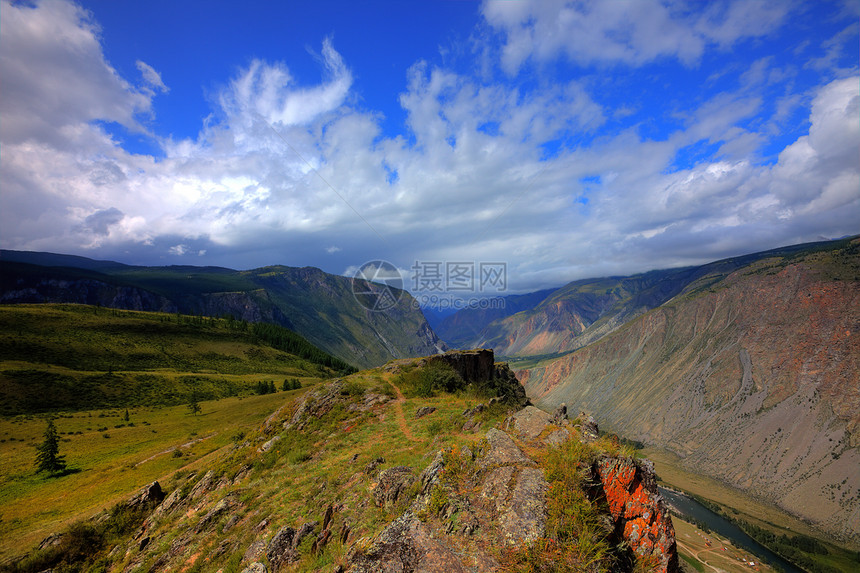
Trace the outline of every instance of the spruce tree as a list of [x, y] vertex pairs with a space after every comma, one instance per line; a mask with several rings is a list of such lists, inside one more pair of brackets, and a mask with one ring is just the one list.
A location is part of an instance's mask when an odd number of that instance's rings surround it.
[[37, 449], [38, 453], [36, 459], [37, 472], [45, 471], [52, 475], [64, 471], [66, 468], [64, 457], [59, 455], [59, 437], [55, 426], [52, 419], [49, 419], [44, 435], [44, 441]]

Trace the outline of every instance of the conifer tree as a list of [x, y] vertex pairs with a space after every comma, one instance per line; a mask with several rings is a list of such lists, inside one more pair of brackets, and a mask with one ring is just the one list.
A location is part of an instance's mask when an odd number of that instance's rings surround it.
[[52, 475], [63, 471], [67, 468], [63, 456], [59, 455], [59, 437], [55, 426], [52, 419], [49, 419], [44, 435], [44, 441], [37, 449], [38, 453], [36, 459], [37, 472], [45, 471]]

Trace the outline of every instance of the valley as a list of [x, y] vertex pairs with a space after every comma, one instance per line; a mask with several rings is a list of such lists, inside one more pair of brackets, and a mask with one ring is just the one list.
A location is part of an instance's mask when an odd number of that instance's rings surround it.
[[[464, 310], [433, 322], [444, 335], [441, 341], [419, 311], [395, 308], [391, 314], [363, 310], [345, 279], [306, 268], [271, 267], [244, 272], [212, 268], [143, 268], [53, 255], [4, 253], [0, 313], [0, 450], [9, 462], [0, 474], [0, 563], [10, 571], [31, 571], [12, 559], [65, 527], [71, 532], [93, 514], [106, 524], [133, 491], [154, 480], [183, 499], [183, 510], [154, 518], [138, 507], [134, 542], [127, 526], [96, 527], [97, 553], [110, 571], [156, 570], [166, 566], [195, 570], [241, 571], [263, 555], [248, 553], [262, 542], [270, 550], [283, 529], [312, 523], [321, 503], [340, 509], [338, 525], [362, 536], [345, 542], [323, 541], [324, 550], [294, 547], [289, 571], [341, 566], [350, 571], [373, 570], [375, 559], [390, 559], [387, 527], [407, 527], [420, 554], [454, 562], [421, 540], [438, 534], [487, 565], [550, 559], [549, 545], [530, 545], [538, 553], [500, 554], [498, 513], [472, 512], [483, 528], [478, 537], [451, 535], [468, 507], [485, 507], [451, 481], [446, 491], [460, 491], [453, 513], [411, 514], [434, 501], [429, 491], [410, 490], [408, 504], [377, 507], [363, 496], [377, 486], [378, 470], [354, 471], [348, 467], [382, 458], [386, 468], [409, 466], [416, 476], [440, 452], [469, 450], [469, 464], [477, 464], [494, 429], [509, 433], [525, 456], [546, 470], [554, 450], [541, 441], [556, 430], [579, 436], [573, 443], [589, 444], [583, 424], [592, 415], [602, 430], [597, 450], [582, 450], [593, 473], [604, 456], [632, 459], [633, 449], [617, 442], [616, 434], [637, 445], [636, 455], [653, 461], [659, 483], [699, 496], [726, 516], [771, 537], [821, 539], [828, 552], [809, 556], [808, 571], [851, 571], [860, 547], [860, 417], [860, 352], [855, 342], [860, 315], [860, 239], [850, 239], [783, 248], [694, 267], [580, 281], [555, 289], [510, 297], [510, 309]], [[33, 457], [48, 418], [54, 418], [69, 469], [58, 478], [34, 473]], [[699, 570], [748, 570], [696, 544], [708, 533], [684, 523], [681, 567]], [[534, 434], [517, 425], [527, 398], [549, 416], [564, 404], [569, 414]], [[618, 529], [595, 562], [627, 570], [633, 562], [618, 549]], [[29, 553], [28, 562], [47, 563], [67, 542]], [[484, 470], [468, 474], [472, 488], [491, 488]], [[611, 494], [594, 498], [585, 495], [598, 513], [612, 507]], [[493, 350], [510, 356], [510, 367], [493, 364]], [[282, 529], [251, 527], [257, 518], [276, 521]], [[439, 354], [447, 346], [490, 348]], [[511, 474], [526, 476], [527, 462], [517, 462]], [[145, 550], [140, 531], [160, 543]], [[277, 571], [277, 558], [262, 559]], [[232, 534], [230, 521], [245, 524]]]

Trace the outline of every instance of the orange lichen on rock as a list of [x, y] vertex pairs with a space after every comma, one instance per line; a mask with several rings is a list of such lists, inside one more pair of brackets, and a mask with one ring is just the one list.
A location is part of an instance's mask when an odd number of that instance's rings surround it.
[[644, 559], [654, 564], [654, 570], [660, 573], [671, 573], [679, 570], [673, 525], [657, 489], [653, 469], [648, 462], [640, 464], [630, 458], [614, 457], [603, 457], [595, 463], [595, 472], [600, 479], [598, 496], [605, 499], [614, 522], [615, 534], [627, 542], [638, 559]]

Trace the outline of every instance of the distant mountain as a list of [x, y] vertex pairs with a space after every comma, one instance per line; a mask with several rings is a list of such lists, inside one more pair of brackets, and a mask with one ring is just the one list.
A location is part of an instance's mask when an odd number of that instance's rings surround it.
[[439, 337], [452, 347], [465, 349], [483, 346], [477, 343], [481, 338], [482, 332], [491, 322], [505, 318], [521, 311], [532, 309], [557, 289], [547, 289], [531, 293], [520, 295], [512, 295], [487, 299], [487, 308], [467, 308], [447, 314], [437, 324], [433, 324], [434, 329]]
[[[518, 374], [531, 399], [546, 410], [564, 402], [574, 411], [583, 410], [601, 419], [607, 428], [630, 438], [676, 452], [688, 468], [714, 477], [767, 500], [808, 521], [835, 538], [857, 544], [860, 538], [860, 389], [860, 239], [856, 238], [781, 249], [699, 267], [686, 278], [675, 276], [671, 287], [643, 304], [656, 306], [583, 348], [529, 365], [521, 361]], [[580, 294], [577, 301], [592, 300], [591, 316], [599, 315], [600, 305], [611, 308], [610, 294], [595, 287], [592, 299]], [[530, 317], [549, 316], [548, 304], [543, 303]], [[685, 281], [681, 292], [670, 299], [668, 295]], [[541, 350], [560, 350], [563, 346], [540, 346]], [[507, 345], [518, 350], [530, 347]]]
[[[268, 322], [294, 330], [325, 351], [357, 367], [376, 366], [391, 359], [432, 354], [445, 349], [407, 292], [399, 292], [399, 301], [386, 311], [376, 312], [367, 309], [353, 296], [351, 279], [326, 273], [312, 267], [298, 268], [280, 266], [244, 271], [215, 267], [174, 266], [162, 267], [141, 267], [56, 254], [0, 251], [0, 303], [68, 302], [134, 310], [174, 312], [207, 316], [228, 316], [250, 322]], [[365, 284], [366, 289], [382, 292], [383, 286]]]
[[481, 317], [473, 310], [463, 310], [446, 319], [436, 333], [452, 346], [464, 348], [477, 347], [493, 348], [497, 355], [509, 357], [546, 356], [569, 352], [600, 339], [638, 316], [665, 303], [681, 293], [695, 282], [704, 285], [717, 282], [738, 269], [762, 259], [777, 256], [791, 256], [811, 250], [831, 248], [833, 242], [820, 242], [781, 248], [718, 261], [701, 266], [652, 271], [625, 277], [609, 277], [579, 280], [549, 292], [549, 296], [540, 296], [544, 291], [523, 296], [510, 315], [497, 318], [488, 313]]

